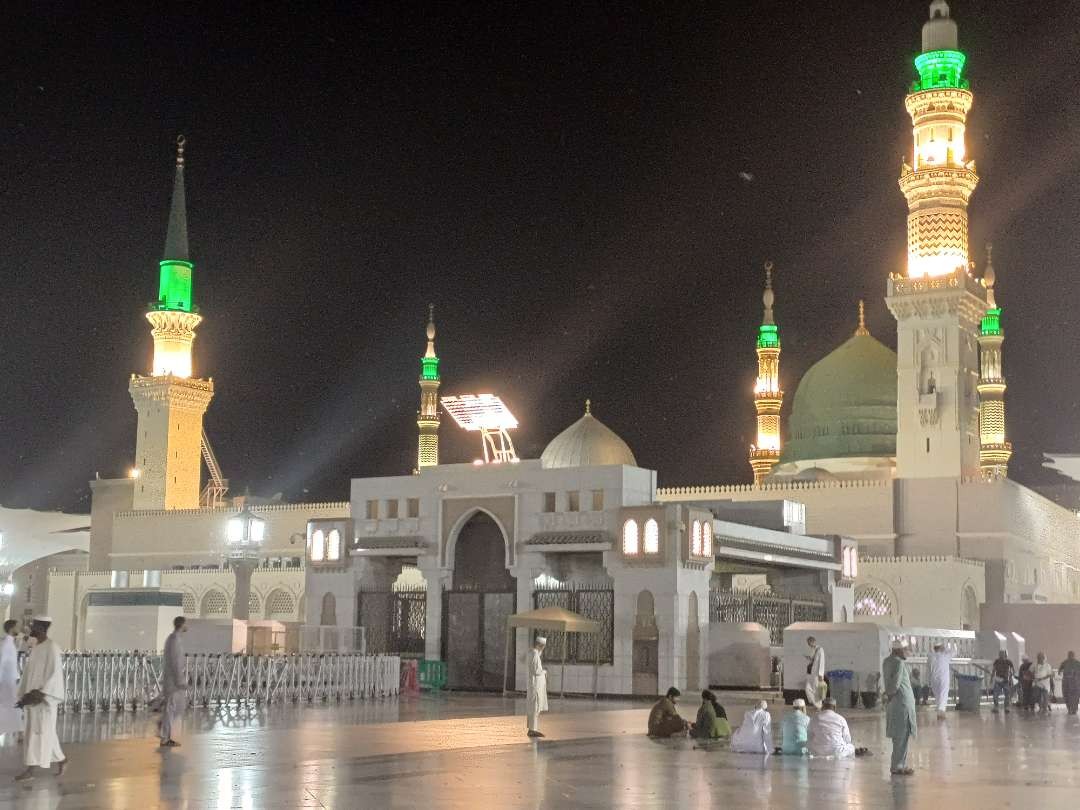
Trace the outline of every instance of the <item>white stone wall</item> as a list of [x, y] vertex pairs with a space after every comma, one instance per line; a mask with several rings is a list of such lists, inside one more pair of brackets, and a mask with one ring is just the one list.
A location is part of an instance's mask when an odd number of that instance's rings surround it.
[[[54, 621], [49, 634], [66, 649], [80, 649], [83, 642], [82, 629], [85, 625], [87, 594], [92, 590], [110, 589], [112, 572], [95, 572], [53, 571], [48, 578], [48, 612]], [[182, 571], [162, 571], [160, 581], [162, 590], [179, 591], [185, 595], [184, 615], [193, 618], [231, 618], [235, 576], [230, 570], [186, 570]], [[259, 568], [252, 575], [251, 594], [258, 607], [249, 614], [252, 619], [269, 618], [292, 622], [305, 622], [304, 569], [273, 569]], [[143, 587], [143, 571], [130, 571], [128, 577], [129, 587]], [[274, 611], [267, 615], [267, 608], [292, 606], [290, 612]], [[206, 612], [206, 608], [224, 605], [224, 612]]]
[[[214, 564], [220, 562], [225, 546], [228, 520], [240, 511], [234, 508], [217, 509], [151, 510], [118, 512], [113, 519], [113, 530], [109, 568], [122, 570], [167, 569], [177, 565]], [[349, 503], [283, 504], [251, 506], [251, 511], [267, 521], [263, 553], [265, 557], [304, 557], [307, 522], [313, 518], [341, 518], [349, 516]]]
[[811, 534], [838, 534], [856, 539], [862, 553], [892, 555], [894, 551], [895, 532], [893, 522], [893, 488], [892, 481], [865, 481], [768, 483], [760, 487], [745, 485], [659, 489], [656, 496], [663, 501], [704, 501], [722, 499], [737, 501], [761, 501], [785, 499], [802, 503], [806, 506], [806, 533]]
[[892, 612], [885, 617], [855, 616], [855, 621], [916, 627], [933, 627], [961, 629], [965, 589], [971, 588], [976, 600], [974, 629], [978, 629], [978, 605], [985, 601], [985, 570], [981, 561], [944, 557], [924, 557], [860, 558], [855, 590], [856, 606], [861, 586], [871, 586], [879, 589], [888, 596], [892, 604]]

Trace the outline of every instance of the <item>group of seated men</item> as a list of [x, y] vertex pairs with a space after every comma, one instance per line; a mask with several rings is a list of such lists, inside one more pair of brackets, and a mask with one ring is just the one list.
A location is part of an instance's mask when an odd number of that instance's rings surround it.
[[782, 721], [782, 745], [774, 748], [772, 738], [772, 719], [766, 701], [762, 701], [745, 713], [742, 724], [732, 733], [725, 711], [711, 691], [705, 689], [695, 723], [689, 724], [679, 715], [676, 706], [682, 692], [673, 686], [652, 708], [648, 722], [648, 734], [652, 737], [670, 737], [688, 734], [701, 739], [716, 739], [730, 736], [730, 751], [738, 753], [805, 755], [824, 758], [847, 758], [867, 753], [866, 749], [858, 749], [854, 746], [848, 723], [836, 710], [836, 701], [828, 697], [821, 708], [812, 718], [807, 716], [805, 700], [798, 699], [793, 702], [791, 711]]

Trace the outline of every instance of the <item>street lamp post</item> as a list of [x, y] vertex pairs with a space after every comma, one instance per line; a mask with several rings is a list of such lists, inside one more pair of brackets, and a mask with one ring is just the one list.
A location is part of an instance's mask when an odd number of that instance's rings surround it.
[[235, 592], [233, 610], [233, 619], [247, 620], [249, 616], [249, 600], [252, 573], [259, 564], [265, 532], [266, 521], [245, 507], [239, 514], [229, 519], [227, 527], [226, 547], [225, 556], [235, 576]]

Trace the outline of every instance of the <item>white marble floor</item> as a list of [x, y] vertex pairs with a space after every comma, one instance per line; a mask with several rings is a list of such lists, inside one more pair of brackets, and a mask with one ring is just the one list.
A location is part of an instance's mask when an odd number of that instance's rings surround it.
[[[75, 716], [64, 719], [63, 734], [70, 765], [62, 778], [40, 777], [28, 786], [6, 782], [19, 768], [18, 750], [8, 744], [0, 749], [0, 808], [253, 808], [329, 807], [334, 808], [671, 808], [913, 808], [976, 807], [1053, 809], [1075, 807], [1080, 786], [1080, 720], [1059, 709], [1049, 717], [954, 714], [939, 723], [930, 712], [921, 715], [922, 728], [913, 750], [917, 776], [897, 779], [888, 774], [888, 742], [882, 740], [883, 721], [880, 713], [854, 712], [849, 716], [857, 742], [875, 750], [871, 758], [842, 762], [758, 757], [695, 749], [692, 740], [653, 741], [643, 735], [648, 707], [636, 704], [553, 699], [553, 713], [544, 716], [545, 739], [535, 743], [524, 736], [523, 718], [510, 714], [521, 703], [492, 697], [452, 695], [324, 707], [281, 707], [221, 714], [195, 713], [181, 748], [162, 752], [154, 745], [151, 715]], [[732, 704], [728, 712], [737, 720], [746, 704]]]

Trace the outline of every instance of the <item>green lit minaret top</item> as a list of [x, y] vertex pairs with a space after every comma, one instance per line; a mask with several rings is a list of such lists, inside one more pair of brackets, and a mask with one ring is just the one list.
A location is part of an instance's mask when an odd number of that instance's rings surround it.
[[167, 234], [163, 258], [160, 264], [160, 279], [158, 300], [152, 305], [154, 309], [188, 312], [198, 311], [193, 302], [192, 289], [193, 266], [189, 258], [184, 177], [183, 173], [185, 140], [182, 135], [177, 138], [177, 157]]
[[771, 261], [765, 264], [766, 276], [766, 287], [763, 295], [764, 311], [763, 321], [759, 328], [757, 343], [757, 348], [780, 348], [778, 326], [775, 322], [772, 309], [775, 297], [771, 284], [771, 276], [773, 265]]
[[426, 333], [427, 339], [427, 346], [425, 354], [421, 360], [421, 381], [427, 380], [436, 381], [440, 380], [439, 373], [439, 359], [436, 354], [434, 346], [435, 330], [435, 326], [433, 318], [434, 304], [429, 304], [429, 316]]
[[987, 263], [983, 278], [983, 282], [987, 292], [988, 308], [981, 320], [980, 332], [982, 336], [1002, 335], [1001, 319], [1002, 309], [996, 303], [994, 288], [996, 281], [996, 276], [992, 263], [992, 246], [987, 244]]
[[911, 89], [912, 93], [935, 89], [968, 89], [968, 80], [962, 76], [967, 56], [957, 49], [958, 40], [956, 22], [950, 18], [948, 4], [943, 0], [934, 0], [930, 6], [930, 19], [924, 24], [922, 34], [922, 52], [913, 60], [920, 78], [914, 82]]

